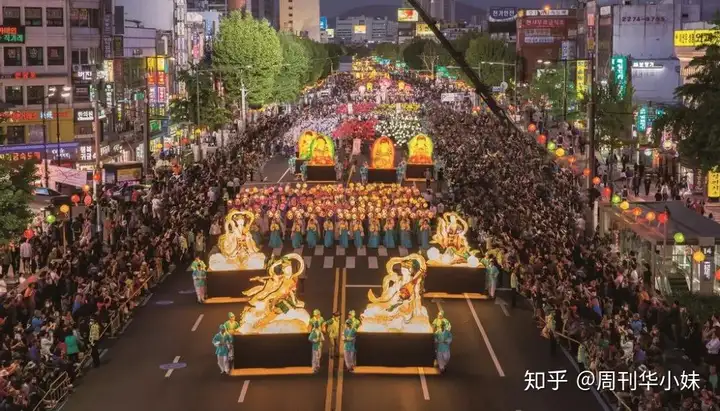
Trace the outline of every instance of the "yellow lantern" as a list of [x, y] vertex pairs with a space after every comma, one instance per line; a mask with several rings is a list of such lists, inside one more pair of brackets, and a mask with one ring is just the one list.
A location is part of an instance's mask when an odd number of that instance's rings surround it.
[[628, 210], [630, 206], [628, 201], [622, 201], [619, 206], [623, 211]]
[[705, 261], [705, 255], [702, 251], [698, 250], [693, 253], [693, 260], [698, 263]]
[[565, 154], [565, 150], [561, 147], [556, 149], [555, 154], [559, 157], [563, 157]]
[[70, 209], [70, 207], [66, 204], [64, 204], [60, 206], [60, 211], [65, 214], [69, 213]]

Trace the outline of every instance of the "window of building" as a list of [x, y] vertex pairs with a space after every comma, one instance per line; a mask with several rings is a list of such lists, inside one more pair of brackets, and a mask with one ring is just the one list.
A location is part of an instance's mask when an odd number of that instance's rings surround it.
[[64, 17], [63, 8], [55, 8], [48, 7], [46, 10], [46, 25], [49, 27], [64, 27]]
[[17, 105], [24, 105], [23, 93], [22, 86], [5, 86], [5, 103], [11, 103]]
[[26, 47], [26, 57], [28, 66], [44, 66], [44, 54], [43, 47]]
[[25, 7], [25, 26], [29, 26], [40, 27], [42, 26], [42, 8], [38, 7]]
[[60, 66], [65, 64], [65, 54], [64, 47], [47, 47], [47, 62], [49, 66]]
[[25, 126], [6, 126], [6, 140], [7, 144], [25, 144]]
[[39, 105], [43, 103], [43, 100], [45, 96], [45, 86], [27, 86], [27, 105], [35, 104]]
[[81, 27], [100, 28], [100, 14], [98, 9], [78, 8], [73, 8], [70, 12], [70, 21], [72, 27]]
[[4, 66], [22, 66], [22, 47], [4, 47]]
[[3, 24], [7, 26], [21, 26], [20, 7], [3, 7]]
[[73, 49], [71, 53], [72, 59], [72, 64], [80, 64], [85, 65], [90, 64], [89, 59], [89, 53], [88, 49]]

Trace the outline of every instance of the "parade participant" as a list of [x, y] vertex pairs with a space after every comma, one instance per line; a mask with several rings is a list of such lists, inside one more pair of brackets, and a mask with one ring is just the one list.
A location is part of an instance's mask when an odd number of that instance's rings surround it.
[[368, 248], [378, 248], [380, 244], [379, 223], [378, 219], [373, 216], [370, 216], [369, 230], [368, 243]]
[[449, 320], [444, 317], [444, 311], [440, 310], [437, 315], [436, 317], [431, 324], [434, 332], [436, 332], [441, 329], [441, 326], [444, 326], [449, 332], [451, 329], [451, 324]]
[[325, 321], [321, 314], [321, 312], [319, 309], [315, 309], [311, 318], [309, 323], [312, 329], [313, 328], [321, 328]]
[[280, 223], [278, 215], [279, 215], [279, 211], [277, 216], [275, 216], [270, 224], [270, 232], [269, 247], [274, 249], [277, 248], [282, 248], [282, 243], [283, 243], [282, 239]]
[[361, 180], [362, 184], [367, 184], [368, 174], [369, 170], [367, 161], [365, 161], [362, 165], [360, 169]]
[[223, 325], [227, 333], [228, 339], [230, 340], [230, 344], [228, 346], [228, 358], [230, 363], [232, 363], [234, 359], [234, 344], [232, 344], [232, 334], [236, 333], [240, 327], [240, 323], [236, 319], [234, 313], [230, 312], [228, 314], [228, 319]]
[[348, 224], [346, 220], [341, 217], [341, 218], [338, 224], [338, 229], [340, 233], [339, 238], [339, 245], [344, 248], [349, 248], [349, 239]]
[[336, 180], [338, 181], [342, 181], [343, 175], [343, 167], [342, 162], [338, 161], [337, 157], [336, 159], [336, 162], [334, 167], [336, 175]]
[[352, 320], [348, 319], [345, 323], [345, 328], [343, 334], [343, 343], [345, 365], [349, 372], [353, 372], [356, 364], [356, 353], [355, 342], [357, 329], [354, 325]]
[[312, 248], [316, 247], [318, 238], [319, 237], [318, 230], [318, 223], [316, 218], [314, 214], [312, 214], [309, 219], [307, 223], [306, 234], [306, 242], [308, 246]]
[[331, 216], [328, 217], [323, 224], [323, 229], [324, 231], [323, 235], [324, 239], [324, 245], [326, 248], [330, 248], [334, 245], [335, 237], [334, 225], [332, 221]]
[[193, 282], [195, 290], [198, 303], [204, 303], [207, 297], [207, 279], [206, 264], [197, 256], [191, 265]]
[[400, 245], [407, 249], [412, 249], [411, 231], [411, 227], [409, 219], [405, 216], [402, 216], [400, 223]]
[[300, 166], [300, 170], [301, 178], [303, 182], [307, 181], [307, 172], [308, 166], [307, 162], [305, 162]]
[[494, 258], [487, 260], [488, 264], [486, 267], [486, 287], [488, 291], [490, 298], [494, 298], [495, 294], [497, 281], [499, 274], [499, 269], [496, 262]]
[[262, 236], [260, 232], [260, 227], [259, 225], [257, 215], [250, 227], [250, 229], [251, 235], [255, 244], [260, 245], [262, 244]]
[[329, 352], [331, 356], [335, 357], [339, 354], [336, 349], [336, 344], [339, 333], [340, 316], [340, 312], [334, 312], [331, 318], [326, 321], [323, 325], [324, 331], [328, 336], [329, 346]]
[[396, 247], [395, 236], [395, 221], [393, 217], [385, 219], [384, 230], [384, 237], [383, 242], [385, 247], [389, 249], [393, 249]]
[[356, 330], [360, 327], [361, 321], [356, 317], [356, 313], [355, 310], [350, 310], [348, 313], [348, 321], [351, 321], [352, 325], [352, 327]]
[[324, 338], [320, 327], [313, 327], [310, 332], [308, 339], [312, 344], [312, 368], [315, 373], [319, 372], [321, 359], [322, 355], [322, 342]]
[[353, 215], [352, 227], [353, 239], [355, 247], [359, 249], [363, 247], [364, 229], [361, 221], [357, 217], [356, 215]]
[[288, 160], [288, 167], [291, 173], [294, 174], [295, 174], [296, 168], [296, 161], [297, 159], [295, 155], [292, 155]]
[[230, 370], [229, 361], [228, 357], [230, 348], [229, 347], [227, 335], [224, 325], [220, 325], [218, 333], [213, 337], [212, 342], [215, 347], [215, 353], [217, 357], [217, 362], [222, 374], [229, 374]]
[[446, 328], [445, 324], [441, 322], [441, 327], [434, 333], [434, 337], [436, 346], [436, 357], [439, 370], [442, 374], [445, 370], [450, 360], [450, 346], [452, 342], [452, 335], [450, 330]]
[[423, 218], [420, 223], [418, 236], [419, 238], [419, 247], [423, 250], [429, 249], [430, 229], [430, 225], [427, 219]]
[[403, 159], [398, 166], [396, 170], [397, 184], [402, 184], [403, 181], [405, 177], [406, 167], [406, 163], [404, 159]]
[[291, 231], [292, 232], [291, 236], [291, 240], [293, 248], [297, 249], [302, 247], [303, 243], [302, 230], [301, 216], [299, 213], [294, 219]]

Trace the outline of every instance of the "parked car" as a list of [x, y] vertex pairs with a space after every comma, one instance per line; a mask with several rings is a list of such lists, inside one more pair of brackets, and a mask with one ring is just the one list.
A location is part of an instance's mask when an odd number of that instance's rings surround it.
[[64, 204], [70, 204], [70, 200], [71, 196], [62, 194], [55, 190], [49, 188], [43, 187], [33, 187], [33, 198], [32, 203], [40, 205], [43, 207], [50, 206], [58, 206]]

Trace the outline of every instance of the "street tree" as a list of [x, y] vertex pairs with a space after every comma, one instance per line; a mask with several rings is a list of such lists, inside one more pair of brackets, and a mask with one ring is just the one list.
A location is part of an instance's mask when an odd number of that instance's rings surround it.
[[294, 102], [298, 97], [307, 80], [311, 62], [306, 49], [299, 38], [287, 33], [278, 33], [283, 55], [283, 63], [281, 69], [275, 79], [274, 86], [273, 101], [280, 103], [285, 103]]
[[306, 77], [304, 84], [309, 85], [313, 85], [320, 79], [329, 72], [329, 67], [332, 62], [330, 59], [327, 48], [322, 44], [314, 42], [308, 39], [302, 39], [302, 43], [305, 48], [306, 54], [309, 60], [309, 64]]
[[515, 50], [505, 41], [491, 38], [487, 35], [483, 35], [470, 40], [465, 56], [469, 66], [478, 72], [478, 75], [483, 83], [489, 86], [499, 86], [502, 81], [509, 82], [514, 76], [514, 71], [512, 67], [505, 64], [514, 64], [516, 57]]
[[[623, 91], [613, 76], [609, 76], [608, 81], [597, 85], [595, 98], [596, 104], [595, 120], [596, 140], [599, 144], [612, 150], [622, 148], [634, 143], [632, 132], [632, 126], [634, 118], [632, 97], [634, 93], [633, 85], [628, 82]], [[586, 96], [583, 103], [587, 104], [588, 101]]]
[[[201, 64], [193, 68], [179, 73], [179, 80], [184, 83], [187, 92], [185, 96], [173, 99], [170, 104], [170, 115], [174, 122], [179, 123], [187, 122], [202, 127], [206, 127], [212, 130], [216, 130], [231, 121], [231, 113], [222, 97], [218, 93], [213, 74], [208, 65]], [[200, 116], [198, 120], [198, 107]]]
[[34, 160], [29, 160], [19, 163], [3, 158], [0, 163], [0, 243], [5, 243], [16, 240], [21, 233], [27, 228], [32, 219], [33, 215], [28, 206], [32, 198], [32, 187], [35, 180], [38, 163]]
[[372, 53], [373, 56], [377, 56], [381, 58], [388, 59], [393, 61], [397, 60], [400, 54], [399, 46], [394, 43], [380, 43], [373, 48]]
[[261, 105], [271, 100], [274, 90], [274, 83], [281, 68], [283, 60], [283, 53], [280, 41], [275, 31], [266, 20], [256, 20], [250, 14], [239, 11], [235, 11], [221, 20], [217, 39], [213, 45], [213, 66], [221, 75], [222, 83], [228, 98], [233, 102], [238, 103], [242, 95], [243, 84], [246, 89], [248, 102], [253, 105]]

